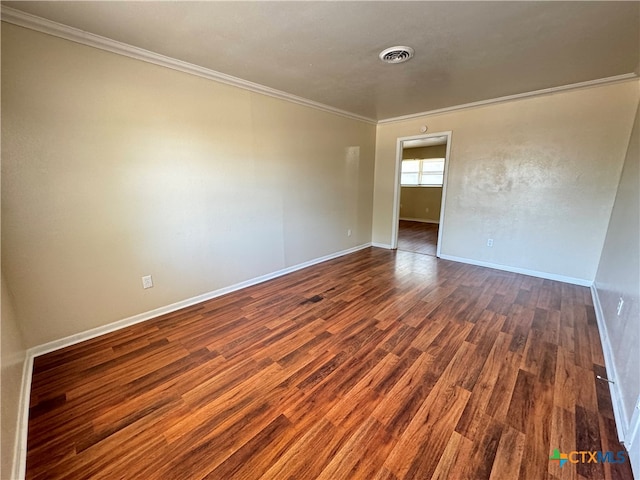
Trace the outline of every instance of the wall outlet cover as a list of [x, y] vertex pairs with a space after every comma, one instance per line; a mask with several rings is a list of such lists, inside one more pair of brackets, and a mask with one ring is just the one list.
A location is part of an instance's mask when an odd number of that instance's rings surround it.
[[153, 286], [153, 282], [151, 274], [146, 276], [143, 276], [142, 279], [143, 288], [145, 289], [152, 288]]

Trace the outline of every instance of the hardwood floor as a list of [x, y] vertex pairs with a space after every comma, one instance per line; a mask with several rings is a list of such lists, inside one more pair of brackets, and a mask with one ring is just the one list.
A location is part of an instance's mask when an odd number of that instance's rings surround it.
[[595, 317], [588, 288], [440, 260], [430, 256], [370, 248], [37, 358], [34, 369], [29, 426], [27, 479], [351, 479], [382, 480], [427, 479], [545, 479], [632, 479], [629, 464], [592, 463], [563, 465], [549, 458], [553, 451], [619, 451], [608, 386], [594, 377], [605, 372]]
[[400, 220], [398, 234], [398, 249], [404, 251], [436, 256], [436, 252], [438, 237], [438, 224], [425, 223], [412, 221]]

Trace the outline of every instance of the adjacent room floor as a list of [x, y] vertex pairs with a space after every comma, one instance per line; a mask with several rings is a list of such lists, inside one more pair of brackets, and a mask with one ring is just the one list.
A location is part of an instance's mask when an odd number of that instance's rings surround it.
[[413, 221], [400, 220], [398, 234], [398, 248], [399, 250], [435, 256], [436, 252], [438, 236], [439, 224], [417, 222]]
[[284, 479], [377, 480], [432, 479], [632, 479], [629, 464], [585, 463], [560, 465], [549, 456], [558, 451], [619, 451], [608, 386], [594, 377], [605, 374], [597, 326], [588, 288], [446, 261], [414, 253], [371, 248], [36, 358], [30, 409], [27, 479]]

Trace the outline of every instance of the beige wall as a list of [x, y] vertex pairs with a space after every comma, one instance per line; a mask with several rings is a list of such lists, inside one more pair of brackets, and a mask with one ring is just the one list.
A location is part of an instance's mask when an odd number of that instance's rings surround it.
[[[640, 289], [640, 155], [640, 109], [636, 114], [635, 123], [629, 144], [616, 198], [596, 278], [596, 286], [601, 305], [617, 376], [616, 383], [621, 395], [626, 421], [630, 421], [636, 401], [640, 396]], [[624, 301], [620, 317], [617, 314], [617, 307], [620, 296]]]
[[[2, 260], [28, 346], [37, 345], [369, 242], [371, 234], [375, 131], [374, 126], [59, 39], [11, 25], [2, 24]], [[154, 288], [142, 290], [141, 275], [153, 274]]]
[[[419, 126], [427, 124], [430, 132], [452, 131], [441, 254], [590, 281], [594, 278], [603, 243], [629, 136], [638, 95], [637, 82], [615, 84], [526, 99], [381, 125], [377, 127], [373, 235], [373, 241], [379, 244], [391, 244], [396, 138], [419, 134]], [[492, 248], [486, 246], [488, 237], [495, 240]]]
[[442, 191], [442, 187], [401, 187], [400, 214], [400, 219], [419, 220], [438, 224], [440, 215]]
[[1, 362], [0, 377], [1, 397], [0, 401], [1, 409], [1, 444], [0, 479], [12, 479], [12, 473], [16, 435], [16, 429], [18, 424], [19, 406], [23, 366], [25, 358], [25, 346], [18, 325], [13, 306], [13, 299], [4, 278], [1, 279], [1, 302], [0, 306], [1, 314]]
[[423, 147], [407, 148], [403, 148], [403, 159], [417, 159], [440, 158], [446, 158], [446, 145], [434, 145], [432, 146]]

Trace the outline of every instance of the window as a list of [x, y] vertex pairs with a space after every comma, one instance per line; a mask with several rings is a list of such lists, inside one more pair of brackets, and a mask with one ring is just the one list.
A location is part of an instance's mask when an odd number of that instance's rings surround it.
[[445, 158], [434, 158], [432, 159], [413, 159], [403, 160], [401, 170], [401, 185], [406, 186], [443, 186], [444, 164]]

